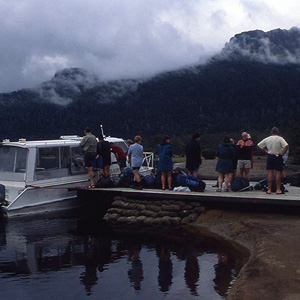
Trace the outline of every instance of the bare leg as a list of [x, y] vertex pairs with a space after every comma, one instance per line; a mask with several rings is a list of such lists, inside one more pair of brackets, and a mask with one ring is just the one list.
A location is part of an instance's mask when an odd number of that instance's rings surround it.
[[230, 181], [230, 173], [226, 173], [225, 176], [225, 189], [228, 190], [228, 184]]
[[281, 171], [275, 171], [276, 177], [276, 193], [280, 193], [282, 192], [280, 187], [281, 185]]
[[162, 187], [163, 191], [165, 188], [166, 176], [166, 172], [165, 171], [161, 171], [161, 179]]
[[197, 171], [193, 171], [192, 174], [193, 176], [197, 177], [198, 176], [198, 172]]
[[110, 177], [110, 166], [108, 165], [109, 166], [104, 166], [104, 176], [106, 177]]
[[250, 179], [250, 169], [245, 169], [245, 179], [246, 177], [249, 181]]
[[234, 173], [229, 173], [229, 182], [231, 183], [234, 178]]
[[272, 182], [273, 174], [273, 170], [268, 170], [268, 193], [271, 193], [272, 189]]
[[243, 177], [243, 170], [245, 169], [241, 168], [240, 169], [240, 177]]
[[134, 181], [138, 182], [137, 183], [141, 182], [141, 179], [138, 173], [139, 170], [137, 169], [135, 170], [133, 170], [134, 176]]
[[94, 178], [93, 167], [87, 167], [89, 178], [91, 187], [92, 186], [93, 186], [95, 185], [94, 180]]
[[171, 171], [168, 171], [167, 173], [168, 187], [170, 189], [172, 189], [172, 178]]
[[224, 173], [220, 172], [219, 174], [218, 181], [218, 187], [221, 191], [223, 180], [224, 182]]

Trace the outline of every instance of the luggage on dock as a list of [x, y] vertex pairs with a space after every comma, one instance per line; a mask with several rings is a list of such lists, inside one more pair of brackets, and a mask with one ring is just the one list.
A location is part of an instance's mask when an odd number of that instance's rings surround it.
[[177, 177], [179, 174], [186, 175], [187, 175], [187, 174], [184, 169], [177, 167], [179, 168], [176, 168], [171, 171], [172, 181], [172, 188], [180, 186], [180, 185], [177, 181]]
[[120, 177], [119, 186], [122, 187], [132, 187], [133, 183], [133, 178], [124, 176], [125, 177]]
[[[268, 189], [268, 180], [266, 177], [255, 184], [254, 189], [256, 190], [260, 190], [267, 191]], [[276, 180], [274, 177], [272, 180], [272, 185], [271, 190], [272, 192], [276, 192], [277, 189], [276, 184]], [[281, 185], [280, 188], [282, 192], [288, 192], [283, 183], [281, 181]]]
[[124, 173], [122, 175], [126, 177], [130, 177], [133, 178], [134, 177], [133, 170], [131, 167], [127, 167], [126, 169], [125, 167]]
[[148, 174], [150, 175], [146, 175], [144, 178], [143, 182], [143, 186], [146, 188], [155, 188], [156, 180], [155, 176], [152, 174]]
[[235, 177], [231, 183], [231, 190], [235, 192], [244, 191], [253, 190], [253, 188], [250, 184], [248, 179], [243, 177]]
[[114, 185], [110, 177], [103, 177], [99, 179], [96, 185], [96, 188], [110, 188], [114, 186]]
[[299, 178], [294, 180], [290, 182], [290, 186], [293, 186], [300, 187], [300, 176]]
[[191, 191], [203, 192], [205, 190], [206, 184], [200, 179], [192, 175], [187, 175], [179, 174], [177, 177], [177, 183], [181, 186], [185, 186], [189, 187]]
[[113, 186], [118, 187], [119, 186], [120, 178], [121, 180], [120, 176], [116, 175], [118, 176], [112, 176], [111, 178], [113, 185]]

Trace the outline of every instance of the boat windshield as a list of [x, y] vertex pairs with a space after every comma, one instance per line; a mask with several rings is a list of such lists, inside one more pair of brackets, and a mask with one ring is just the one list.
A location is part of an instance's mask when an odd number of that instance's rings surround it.
[[27, 153], [28, 153], [27, 149], [9, 146], [3, 146], [1, 147], [0, 148], [0, 180], [24, 180], [25, 173], [26, 169], [27, 159]]
[[118, 146], [122, 148], [122, 150], [126, 153], [128, 150], [128, 148], [125, 142], [114, 142], [113, 144]]

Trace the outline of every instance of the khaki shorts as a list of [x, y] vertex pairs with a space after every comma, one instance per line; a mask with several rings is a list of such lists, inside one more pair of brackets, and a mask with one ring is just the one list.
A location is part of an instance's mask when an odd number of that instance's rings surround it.
[[237, 168], [240, 169], [250, 169], [251, 167], [251, 160], [238, 160], [238, 163]]

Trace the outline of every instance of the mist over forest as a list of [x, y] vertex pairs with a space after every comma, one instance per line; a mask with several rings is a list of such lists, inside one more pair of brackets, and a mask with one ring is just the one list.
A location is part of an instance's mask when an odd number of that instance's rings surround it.
[[34, 89], [25, 89], [9, 93], [0, 94], [0, 107], [2, 114], [0, 121], [0, 138], [15, 140], [19, 138], [34, 139], [48, 139], [70, 134], [82, 135], [84, 127], [89, 126], [97, 136], [100, 132], [99, 125], [102, 124], [106, 135], [131, 138], [138, 134], [143, 137], [146, 148], [153, 150], [162, 134], [170, 135], [176, 154], [183, 153], [184, 145], [194, 131], [201, 133], [201, 147], [214, 149], [227, 133], [235, 139], [239, 138], [242, 131], [249, 131], [255, 143], [268, 135], [272, 126], [277, 126], [291, 146], [291, 153], [296, 151], [300, 141], [298, 135], [300, 127], [300, 33], [298, 27], [287, 30], [275, 30], [268, 32], [258, 30], [237, 34], [226, 44], [221, 53], [211, 58], [207, 64], [190, 66], [183, 69], [162, 73], [152, 77], [127, 80], [101, 81], [97, 76], [83, 69], [75, 68], [59, 70], [50, 81], [42, 83]]

